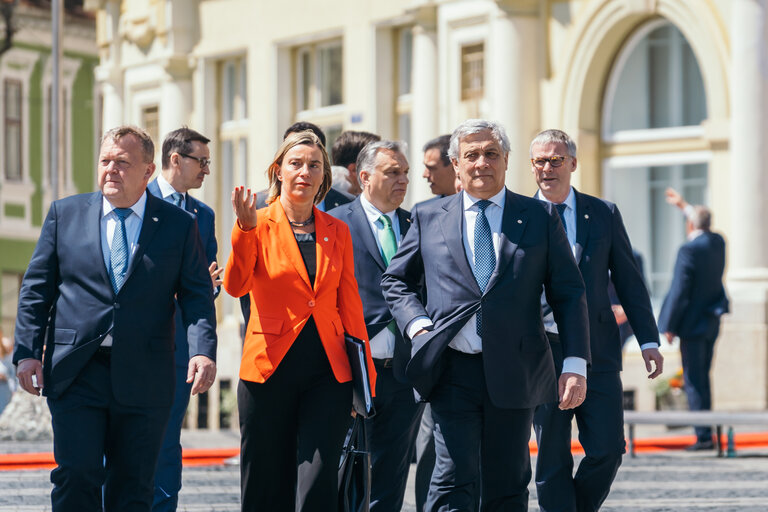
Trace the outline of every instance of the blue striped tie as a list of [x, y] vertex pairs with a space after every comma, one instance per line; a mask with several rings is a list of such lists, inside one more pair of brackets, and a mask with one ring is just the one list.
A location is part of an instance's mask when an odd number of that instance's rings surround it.
[[565, 211], [567, 207], [568, 206], [564, 203], [559, 203], [561, 204], [555, 204], [555, 206], [561, 219], [561, 221], [567, 235], [568, 233], [565, 215]]
[[[492, 204], [490, 200], [481, 200], [476, 203], [479, 211], [475, 220], [474, 239], [475, 264], [474, 269], [474, 274], [481, 292], [485, 292], [485, 290], [496, 265], [496, 260], [491, 231], [489, 223], [485, 214], [486, 208]], [[482, 336], [482, 308], [477, 310], [476, 319], [476, 331], [478, 335]]]
[[128, 265], [129, 254], [125, 223], [125, 219], [134, 211], [130, 208], [115, 208], [114, 211], [120, 221], [116, 223], [111, 246], [110, 259], [110, 270], [109, 275], [114, 292], [118, 293], [124, 281]]
[[172, 202], [175, 206], [180, 207], [181, 207], [182, 203], [184, 197], [182, 193], [175, 192], [168, 197], [172, 198]]

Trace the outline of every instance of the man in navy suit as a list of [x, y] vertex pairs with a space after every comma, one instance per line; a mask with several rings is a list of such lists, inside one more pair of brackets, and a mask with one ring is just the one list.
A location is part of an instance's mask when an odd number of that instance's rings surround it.
[[[196, 218], [201, 240], [212, 281], [214, 297], [218, 295], [221, 283], [220, 275], [224, 268], [217, 268], [217, 242], [215, 236], [215, 218], [213, 210], [201, 201], [188, 194], [188, 190], [201, 188], [206, 175], [210, 174], [210, 151], [207, 145], [210, 140], [196, 131], [185, 127], [169, 132], [163, 143], [161, 159], [162, 171], [147, 187], [150, 193], [187, 211]], [[177, 307], [176, 316], [175, 356], [176, 372], [176, 390], [169, 420], [165, 433], [155, 476], [153, 512], [172, 512], [176, 510], [182, 482], [182, 450], [180, 442], [181, 429], [189, 401], [192, 379], [188, 372], [190, 354], [186, 331], [183, 327], [183, 312]]]
[[147, 183], [154, 170], [154, 146], [148, 135], [136, 127], [118, 127], [107, 132], [102, 139], [98, 168], [99, 192], [76, 195], [52, 203], [21, 287], [15, 335], [14, 362], [18, 364], [19, 383], [26, 391], [38, 395], [41, 387], [51, 411], [54, 436], [54, 455], [58, 466], [51, 472], [53, 511], [101, 510], [103, 497], [105, 510], [150, 511], [155, 466], [174, 395], [174, 373], [175, 296], [183, 312], [183, 323], [190, 345], [190, 375], [194, 375], [193, 393], [206, 391], [214, 381], [216, 338], [212, 286], [194, 217], [146, 192]]
[[[715, 342], [719, 333], [720, 316], [728, 312], [729, 304], [722, 280], [725, 264], [725, 241], [720, 235], [710, 231], [711, 211], [703, 206], [688, 208], [686, 228], [688, 241], [679, 249], [669, 292], [665, 298], [659, 318], [659, 327], [669, 341], [679, 336], [685, 389], [690, 410], [711, 410], [710, 372]], [[695, 427], [697, 442], [688, 450], [714, 449], [711, 427]]]
[[363, 305], [373, 359], [377, 374], [375, 404], [376, 416], [366, 419], [366, 433], [372, 461], [370, 510], [374, 512], [399, 511], [402, 507], [409, 469], [423, 405], [414, 401], [413, 391], [405, 376], [405, 368], [410, 356], [410, 348], [398, 330], [384, 298], [381, 286], [381, 277], [410, 225], [410, 213], [399, 207], [406, 195], [409, 166], [402, 145], [396, 142], [383, 140], [365, 145], [358, 158], [357, 167], [363, 191], [353, 202], [334, 209], [328, 212], [349, 225], [354, 247], [355, 275]]
[[[478, 474], [482, 475], [481, 501], [484, 510], [526, 510], [531, 473], [528, 443], [535, 406], [560, 398], [560, 408], [572, 408], [582, 403], [586, 390], [585, 375], [564, 371], [558, 383], [540, 312], [540, 296], [543, 285], [558, 322], [569, 327], [562, 337], [564, 355], [584, 368], [589, 357], [587, 314], [584, 286], [554, 206], [510, 192], [504, 185], [510, 144], [503, 127], [487, 120], [466, 120], [451, 134], [450, 158], [462, 181], [463, 193], [417, 205], [412, 212], [412, 225], [381, 281], [387, 301], [400, 330], [412, 341], [411, 357], [405, 373], [422, 399], [429, 400], [435, 422], [436, 464], [425, 509], [434, 512], [475, 510]], [[426, 304], [422, 303], [421, 282], [425, 286]]]
[[[622, 360], [622, 345], [608, 292], [610, 276], [621, 304], [640, 344], [649, 378], [656, 378], [662, 371], [663, 358], [659, 351], [659, 337], [648, 293], [634, 258], [630, 242], [616, 205], [576, 191], [571, 185], [571, 175], [577, 168], [576, 145], [567, 134], [559, 130], [546, 130], [535, 136], [530, 147], [532, 171], [539, 189], [536, 197], [556, 208], [561, 217], [570, 246], [584, 281], [589, 314], [591, 365], [587, 373], [588, 393], [580, 407], [561, 411], [555, 401], [539, 406], [533, 419], [539, 448], [536, 471], [536, 482], [540, 509], [545, 512], [564, 511], [597, 511], [606, 498], [621, 461], [625, 446], [623, 428], [623, 396], [620, 375]], [[571, 326], [552, 316], [550, 302], [542, 297], [544, 321], [558, 373], [563, 370], [564, 358], [562, 339]], [[571, 426], [574, 416], [578, 425], [580, 442], [586, 452], [574, 477], [571, 450]]]

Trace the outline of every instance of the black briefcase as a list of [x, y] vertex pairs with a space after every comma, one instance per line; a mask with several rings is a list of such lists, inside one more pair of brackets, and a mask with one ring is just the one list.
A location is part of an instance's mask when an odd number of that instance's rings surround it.
[[371, 477], [371, 458], [365, 434], [365, 421], [359, 413], [354, 419], [345, 441], [340, 461], [338, 474], [339, 478], [339, 487], [338, 508], [339, 512], [368, 512], [370, 507]]

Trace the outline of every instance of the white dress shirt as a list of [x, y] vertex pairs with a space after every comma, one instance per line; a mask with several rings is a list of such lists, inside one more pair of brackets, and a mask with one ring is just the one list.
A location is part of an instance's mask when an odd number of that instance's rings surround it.
[[[382, 214], [390, 218], [398, 248], [401, 242], [401, 238], [399, 220], [394, 209], [389, 212], [381, 212], [361, 194], [360, 201], [371, 229], [379, 251], [381, 255], [381, 243], [379, 237], [379, 233], [385, 228], [379, 220]], [[390, 329], [385, 327], [370, 340], [371, 354], [374, 359], [385, 359], [394, 357], [395, 335]]]
[[[170, 202], [174, 205], [173, 199], [169, 197], [176, 193], [180, 193], [174, 189], [172, 185], [164, 178], [162, 174], [159, 174], [157, 178], [157, 182], [164, 200]], [[182, 201], [180, 205], [181, 209], [185, 209], [186, 203], [186, 194], [181, 192], [182, 197]]]

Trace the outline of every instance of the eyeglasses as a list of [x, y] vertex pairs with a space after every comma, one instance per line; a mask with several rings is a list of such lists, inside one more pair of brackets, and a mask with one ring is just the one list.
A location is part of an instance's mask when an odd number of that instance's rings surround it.
[[543, 169], [548, 162], [552, 168], [557, 168], [563, 165], [566, 158], [570, 158], [567, 156], [555, 156], [548, 158], [539, 158], [531, 159], [531, 163], [538, 169]]
[[211, 162], [211, 158], [200, 157], [196, 157], [188, 154], [182, 153], [178, 153], [180, 156], [191, 159], [196, 160], [199, 164], [201, 169], [204, 169], [209, 166]]

